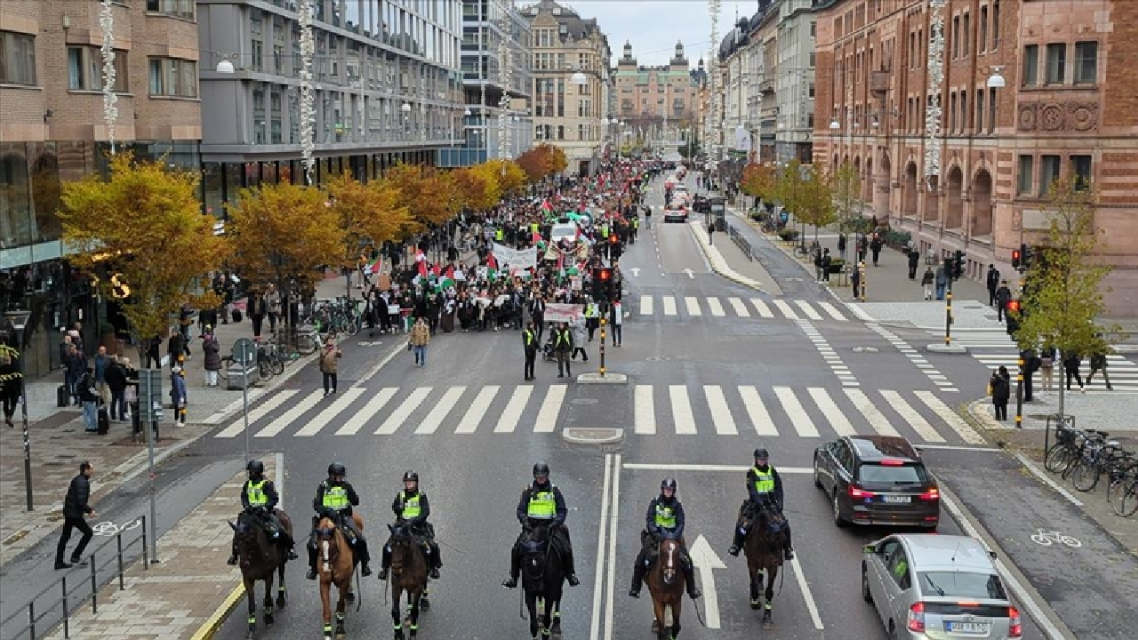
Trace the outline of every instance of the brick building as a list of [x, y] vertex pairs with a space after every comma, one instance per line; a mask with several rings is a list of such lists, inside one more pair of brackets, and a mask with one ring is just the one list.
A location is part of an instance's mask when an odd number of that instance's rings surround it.
[[[864, 206], [897, 229], [910, 231], [921, 251], [944, 255], [962, 249], [968, 276], [981, 279], [989, 262], [1010, 273], [1010, 253], [1022, 243], [1038, 244], [1046, 233], [1045, 195], [1053, 179], [1069, 174], [1091, 181], [1101, 196], [1094, 224], [1102, 232], [1101, 259], [1115, 268], [1107, 279], [1109, 313], [1118, 316], [1138, 316], [1138, 148], [1138, 70], [1130, 45], [1138, 39], [1138, 3], [1113, 0], [1053, 0], [1023, 3], [1006, 0], [948, 0], [940, 10], [944, 25], [943, 82], [930, 87], [928, 63], [933, 7], [924, 0], [834, 0], [817, 4], [817, 81], [814, 160], [833, 166], [849, 160], [860, 173]], [[930, 96], [939, 95], [942, 110], [938, 175], [926, 176], [926, 116]], [[988, 86], [993, 72], [1000, 73], [1006, 85]]]
[[675, 145], [681, 137], [681, 132], [695, 125], [698, 115], [698, 75], [690, 67], [682, 42], [677, 42], [673, 56], [666, 65], [652, 66], [638, 65], [630, 42], [626, 42], [614, 73], [617, 110], [614, 116], [624, 122], [628, 130], [651, 140], [663, 140]]
[[[26, 356], [24, 364], [28, 376], [42, 375], [58, 364], [58, 330], [83, 320], [86, 344], [97, 343], [98, 320], [117, 320], [113, 302], [100, 307], [84, 277], [73, 277], [65, 261], [57, 212], [62, 184], [96, 172], [105, 164], [108, 135], [103, 112], [103, 31], [99, 17], [102, 3], [92, 0], [5, 0], [0, 3], [0, 213], [0, 304], [6, 312], [21, 310], [30, 312], [24, 338]], [[148, 0], [112, 4], [118, 117], [113, 125], [117, 149], [132, 148], [142, 157], [166, 157], [170, 163], [197, 170], [201, 122], [198, 94], [198, 35], [194, 0]]]

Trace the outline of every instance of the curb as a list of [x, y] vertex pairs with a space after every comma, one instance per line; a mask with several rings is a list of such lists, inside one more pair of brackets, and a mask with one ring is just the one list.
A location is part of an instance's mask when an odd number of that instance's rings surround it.
[[240, 601], [245, 592], [245, 588], [243, 583], [239, 583], [230, 593], [225, 600], [196, 632], [191, 636], [190, 640], [211, 640]]
[[761, 284], [757, 281], [742, 275], [731, 269], [717, 249], [712, 253], [713, 246], [709, 245], [699, 232], [692, 227], [700, 223], [689, 223], [689, 227], [692, 231], [696, 241], [712, 269], [715, 273], [737, 284], [762, 292], [764, 291]]

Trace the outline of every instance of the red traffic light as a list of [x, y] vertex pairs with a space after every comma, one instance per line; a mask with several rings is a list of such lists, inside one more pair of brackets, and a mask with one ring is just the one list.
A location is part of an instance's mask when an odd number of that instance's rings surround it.
[[596, 269], [595, 275], [596, 279], [602, 282], [607, 282], [611, 280], [612, 276], [612, 269], [610, 268], [604, 267]]
[[1018, 313], [1021, 308], [1021, 302], [1018, 300], [1010, 300], [1007, 307], [1007, 311], [1014, 312]]
[[619, 240], [618, 236], [614, 233], [609, 236], [609, 240], [611, 244], [617, 244]]
[[1013, 268], [1018, 268], [1022, 261], [1022, 252], [1018, 249], [1012, 249], [1011, 260]]

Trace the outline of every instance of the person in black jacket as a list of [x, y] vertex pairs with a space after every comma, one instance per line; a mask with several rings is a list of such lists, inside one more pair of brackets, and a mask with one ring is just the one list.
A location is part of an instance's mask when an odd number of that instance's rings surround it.
[[[749, 530], [754, 523], [754, 516], [762, 509], [770, 509], [779, 514], [783, 513], [784, 499], [784, 492], [781, 478], [776, 469], [769, 462], [769, 451], [763, 447], [754, 450], [754, 466], [747, 472], [746, 481], [749, 498], [741, 508], [732, 544], [728, 551], [730, 555], [737, 557], [744, 544]], [[789, 522], [784, 527], [786, 538], [786, 545], [784, 549], [784, 559], [788, 561], [794, 559]]]
[[[430, 505], [427, 495], [418, 489], [419, 477], [416, 471], [407, 471], [403, 476], [404, 489], [397, 494], [392, 503], [392, 510], [396, 517], [397, 525], [405, 525], [423, 546], [430, 570], [430, 579], [439, 579], [439, 570], [442, 565], [438, 546], [435, 542], [433, 526], [427, 521], [430, 515]], [[390, 540], [383, 546], [381, 568], [377, 578], [382, 581], [387, 579], [391, 563], [391, 547]]]
[[4, 418], [8, 427], [14, 427], [13, 417], [21, 395], [23, 380], [19, 368], [8, 353], [0, 353], [0, 399], [2, 403]]
[[566, 579], [570, 586], [579, 586], [579, 580], [576, 575], [572, 548], [568, 530], [564, 525], [568, 512], [563, 495], [551, 481], [549, 465], [544, 462], [536, 462], [533, 467], [533, 483], [522, 491], [516, 511], [516, 516], [523, 528], [523, 533], [519, 536], [512, 549], [510, 575], [502, 584], [508, 588], [516, 588], [520, 573], [521, 555], [521, 545], [525, 532], [541, 526], [548, 527], [548, 532], [551, 542], [561, 552], [566, 574]]
[[328, 478], [320, 484], [313, 502], [313, 508], [317, 514], [313, 517], [308, 549], [309, 571], [305, 577], [310, 580], [315, 580], [317, 576], [316, 567], [317, 559], [316, 528], [322, 516], [331, 518], [347, 531], [349, 536], [354, 542], [353, 546], [360, 562], [361, 576], [370, 576], [372, 572], [369, 566], [370, 556], [366, 540], [353, 521], [353, 508], [361, 503], [355, 488], [346, 480], [346, 468], [342, 463], [334, 462], [328, 466]]
[[[88, 503], [90, 495], [90, 478], [93, 473], [93, 465], [86, 461], [80, 463], [79, 473], [71, 480], [63, 508], [64, 522], [61, 537], [57, 546], [55, 562], [55, 570], [67, 569], [74, 565], [86, 566], [87, 562], [82, 556], [83, 552], [93, 536], [93, 531], [86, 521], [85, 516], [97, 517], [97, 513]], [[70, 564], [63, 562], [65, 550], [74, 529], [78, 529], [83, 534], [80, 542], [71, 555]]]
[[695, 584], [694, 568], [683, 536], [685, 525], [685, 516], [683, 507], [676, 495], [677, 483], [674, 478], [666, 478], [661, 483], [660, 494], [650, 502], [645, 517], [646, 527], [641, 536], [642, 547], [637, 557], [629, 597], [639, 598], [641, 586], [650, 563], [650, 557], [654, 562], [658, 544], [661, 539], [672, 539], [678, 541], [680, 546], [680, 560], [685, 571], [686, 587], [688, 595], [694, 600], [702, 596]]

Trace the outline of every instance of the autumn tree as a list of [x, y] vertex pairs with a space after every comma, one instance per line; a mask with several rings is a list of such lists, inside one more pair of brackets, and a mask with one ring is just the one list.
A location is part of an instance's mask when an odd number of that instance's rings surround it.
[[493, 159], [479, 165], [495, 175], [502, 195], [507, 196], [520, 192], [526, 186], [526, 174], [522, 168], [512, 160], [502, 159]]
[[476, 211], [486, 211], [497, 205], [501, 198], [501, 193], [496, 174], [484, 165], [476, 165], [469, 167], [464, 167], [454, 171], [452, 176], [455, 185], [462, 198], [463, 204], [466, 208]]
[[521, 167], [530, 183], [536, 183], [541, 181], [549, 175], [548, 156], [550, 147], [547, 145], [540, 145], [530, 149], [523, 153], [517, 158], [516, 163]]
[[796, 160], [789, 163], [779, 177], [779, 185], [776, 191], [779, 199], [787, 210], [794, 214], [795, 218], [804, 225], [811, 225], [815, 227], [815, 241], [817, 241], [818, 228], [833, 223], [836, 218], [832, 189], [829, 178], [817, 163], [805, 168]]
[[861, 193], [861, 182], [857, 171], [848, 160], [834, 170], [831, 176], [833, 191], [840, 208], [839, 223], [839, 230], [843, 231], [853, 217], [853, 211], [854, 203]]
[[457, 186], [451, 174], [443, 173], [431, 166], [401, 163], [389, 169], [384, 177], [399, 187], [399, 205], [407, 208], [411, 217], [410, 232], [419, 233], [448, 222], [461, 207], [461, 197]]
[[749, 163], [744, 169], [741, 184], [742, 191], [747, 195], [769, 202], [777, 198], [778, 173], [775, 167], [770, 164]]
[[379, 246], [384, 242], [401, 240], [412, 222], [408, 209], [400, 204], [400, 193], [394, 183], [386, 179], [374, 179], [365, 184], [346, 173], [333, 178], [325, 185], [332, 208], [337, 216], [340, 230], [345, 242], [345, 264], [350, 267], [366, 245]]
[[219, 268], [226, 258], [228, 246], [224, 239], [213, 234], [214, 217], [203, 215], [196, 196], [198, 181], [195, 173], [167, 169], [163, 161], [136, 160], [132, 153], [121, 153], [110, 158], [108, 178], [92, 175], [80, 181], [63, 184], [60, 214], [63, 242], [74, 252], [68, 259], [82, 270], [95, 275], [97, 288], [106, 296], [118, 300], [139, 346], [154, 336], [166, 334], [174, 317], [185, 303], [201, 307], [217, 305], [217, 299], [200, 281], [207, 272]]

